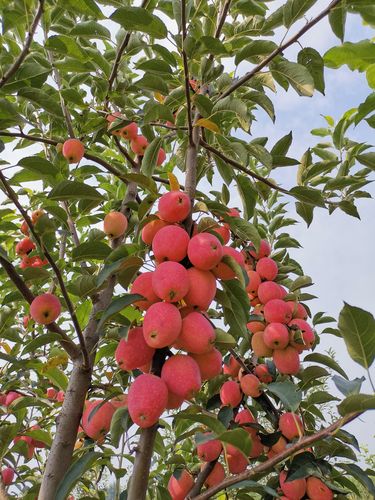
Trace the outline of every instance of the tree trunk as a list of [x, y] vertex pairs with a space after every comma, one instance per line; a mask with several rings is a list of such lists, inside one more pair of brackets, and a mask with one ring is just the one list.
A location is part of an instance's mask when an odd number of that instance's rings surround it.
[[154, 443], [158, 427], [158, 423], [153, 426], [142, 430], [139, 442], [137, 448], [132, 477], [129, 486], [127, 500], [142, 500], [146, 498], [151, 460], [153, 452]]

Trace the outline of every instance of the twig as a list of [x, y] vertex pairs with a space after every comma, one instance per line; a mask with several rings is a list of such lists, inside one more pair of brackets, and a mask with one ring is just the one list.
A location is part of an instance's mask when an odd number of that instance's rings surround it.
[[195, 497], [194, 500], [208, 500], [216, 493], [228, 487], [249, 479], [261, 473], [267, 472], [269, 470], [279, 463], [285, 460], [297, 452], [302, 449], [307, 448], [318, 441], [331, 435], [337, 430], [361, 415], [364, 412], [358, 412], [339, 419], [328, 427], [310, 436], [301, 438], [298, 442], [279, 453], [272, 458], [254, 467], [250, 470], [245, 471], [239, 474], [225, 478], [222, 482], [213, 487], [208, 489], [203, 493]]
[[197, 478], [193, 487], [189, 492], [187, 498], [187, 500], [191, 499], [198, 494], [199, 494], [206, 480], [214, 468], [218, 460], [217, 458], [216, 460], [206, 463], [204, 467], [200, 472], [197, 477]]
[[298, 39], [308, 31], [327, 15], [337, 5], [342, 1], [340, 0], [333, 0], [319, 15], [314, 18], [309, 22], [300, 30], [292, 37], [287, 41], [278, 47], [272, 52], [259, 64], [252, 70], [246, 74], [234, 83], [225, 91], [219, 96], [217, 100], [221, 100], [231, 94], [249, 80], [257, 73], [269, 64], [276, 56], [280, 54], [286, 49], [298, 41]]
[[133, 169], [136, 169], [137, 168], [137, 164], [135, 160], [131, 157], [127, 150], [122, 145], [120, 141], [117, 136], [114, 136], [115, 143], [119, 150]]
[[13, 64], [3, 76], [0, 80], [0, 88], [4, 86], [7, 81], [16, 73], [19, 68], [29, 52], [29, 50], [39, 22], [43, 13], [44, 4], [44, 0], [39, 0], [39, 5], [37, 11], [26, 38], [25, 44], [21, 52]]
[[182, 37], [182, 41], [181, 52], [183, 61], [184, 75], [185, 90], [187, 109], [188, 128], [189, 144], [194, 147], [193, 130], [192, 115], [190, 94], [189, 73], [187, 57], [184, 46], [187, 35], [186, 26], [186, 0], [181, 0], [181, 19]]

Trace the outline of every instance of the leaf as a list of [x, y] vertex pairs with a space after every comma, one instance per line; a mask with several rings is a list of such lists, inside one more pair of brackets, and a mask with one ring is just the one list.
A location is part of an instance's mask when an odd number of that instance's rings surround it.
[[244, 217], [247, 221], [253, 217], [257, 199], [258, 194], [254, 188], [253, 181], [247, 177], [243, 175], [236, 175], [237, 184], [237, 188], [240, 195], [242, 201], [244, 214]]
[[365, 411], [371, 409], [375, 409], [375, 395], [359, 394], [351, 394], [338, 405], [338, 410], [340, 415], [344, 416], [351, 413]]
[[53, 200], [61, 201], [68, 200], [90, 200], [100, 202], [104, 200], [104, 198], [96, 189], [89, 185], [76, 181], [71, 181], [65, 180], [53, 188], [48, 195], [48, 199]]
[[13, 439], [17, 434], [19, 430], [19, 426], [17, 422], [17, 424], [9, 424], [4, 421], [0, 427], [0, 459], [2, 459], [4, 455], [8, 453], [11, 444]]
[[26, 157], [18, 161], [18, 165], [26, 169], [41, 175], [42, 180], [44, 176], [52, 176], [54, 177], [58, 175], [59, 169], [53, 164], [44, 158], [37, 156], [33, 156], [31, 157]]
[[218, 435], [222, 434], [222, 433], [226, 432], [226, 428], [217, 418], [206, 415], [190, 413], [187, 411], [182, 411], [175, 415], [176, 420], [180, 418], [203, 424]]
[[362, 40], [356, 43], [346, 42], [339, 46], [333, 47], [326, 52], [324, 56], [324, 61], [326, 66], [332, 68], [338, 68], [346, 64], [351, 70], [365, 71], [369, 65], [375, 63], [375, 44], [369, 40]]
[[325, 208], [325, 202], [323, 197], [320, 191], [309, 187], [301, 186], [296, 186], [289, 190], [289, 193], [298, 200], [311, 205], [320, 207]]
[[365, 377], [357, 378], [351, 380], [347, 380], [341, 377], [334, 375], [332, 379], [336, 386], [339, 391], [346, 396], [353, 394], [358, 394], [361, 388], [362, 384], [365, 380]]
[[267, 389], [278, 397], [284, 405], [286, 409], [293, 411], [297, 410], [302, 400], [302, 392], [297, 390], [297, 386], [290, 381], [286, 381], [284, 382], [277, 382], [271, 383], [267, 385]]
[[171, 192], [172, 191], [177, 190], [177, 191], [180, 190], [180, 186], [179, 182], [177, 178], [172, 172], [168, 172], [168, 178]]
[[343, 42], [345, 33], [345, 25], [347, 12], [345, 6], [338, 4], [334, 8], [330, 10], [328, 19], [332, 30], [335, 35]]
[[125, 30], [132, 31], [140, 31], [148, 34], [155, 38], [161, 39], [167, 37], [167, 29], [163, 22], [156, 16], [152, 14], [147, 10], [143, 8], [126, 6], [127, 7], [121, 7], [114, 12], [109, 18], [121, 25]]
[[70, 32], [70, 36], [75, 36], [91, 38], [98, 38], [111, 39], [111, 33], [107, 28], [100, 24], [92, 20], [88, 21], [81, 22], [77, 24], [72, 28]]
[[122, 296], [115, 298], [104, 312], [100, 319], [100, 321], [98, 325], [98, 329], [101, 329], [107, 320], [124, 309], [128, 306], [137, 301], [142, 299], [144, 296], [137, 294], [126, 294]]
[[307, 287], [313, 285], [311, 277], [307, 276], [300, 276], [294, 281], [289, 285], [289, 292], [293, 292], [302, 288]]
[[133, 173], [129, 173], [124, 175], [125, 178], [130, 182], [134, 182], [138, 185], [144, 188], [153, 194], [157, 194], [157, 186], [154, 180], [142, 174]]
[[159, 152], [163, 141], [161, 137], [156, 137], [147, 147], [144, 154], [141, 166], [141, 170], [144, 175], [148, 176], [152, 175], [156, 166]]
[[375, 152], [368, 152], [370, 153], [366, 153], [355, 156], [359, 163], [375, 171]]
[[195, 126], [206, 128], [209, 130], [210, 130], [215, 133], [220, 133], [220, 130], [218, 126], [213, 121], [206, 118], [200, 118], [195, 122]]
[[315, 4], [317, 0], [288, 0], [283, 9], [283, 21], [286, 28], [289, 28], [299, 19]]
[[102, 457], [102, 453], [99, 452], [89, 451], [82, 456], [72, 464], [61, 481], [57, 489], [56, 493], [55, 500], [65, 500], [76, 484], [82, 477], [92, 466], [98, 459]]
[[95, 241], [91, 242], [85, 242], [73, 248], [72, 253], [72, 259], [75, 261], [81, 261], [93, 259], [100, 260], [104, 260], [111, 253], [111, 249], [106, 243], [99, 241]]
[[329, 367], [330, 368], [339, 373], [346, 379], [348, 379], [348, 377], [345, 372], [337, 362], [333, 359], [327, 355], [322, 354], [318, 353], [312, 353], [305, 356], [304, 361], [315, 362], [322, 364]]
[[278, 62], [273, 62], [270, 66], [271, 71], [272, 75], [280, 76], [281, 78], [285, 78], [289, 83], [296, 91], [299, 95], [304, 96], [311, 97], [314, 92], [314, 82], [313, 78], [308, 70], [303, 66], [297, 63], [292, 62], [288, 61], [280, 61]]
[[164, 79], [154, 74], [149, 73], [145, 73], [141, 79], [135, 82], [136, 86], [144, 90], [157, 91], [164, 95], [168, 94], [168, 86]]
[[34, 352], [39, 348], [45, 345], [50, 344], [61, 339], [60, 335], [56, 333], [51, 332], [46, 334], [38, 336], [27, 343], [22, 351], [21, 356], [22, 356], [31, 352]]
[[242, 268], [240, 265], [232, 256], [228, 255], [223, 255], [221, 262], [228, 266], [235, 274], [238, 279], [244, 288], [246, 286], [245, 284], [244, 271], [243, 273]]
[[246, 149], [249, 151], [250, 155], [254, 157], [261, 163], [266, 167], [270, 168], [271, 169], [272, 168], [273, 160], [271, 155], [265, 148], [258, 144], [252, 143], [250, 143], [246, 145]]
[[300, 202], [296, 202], [295, 204], [297, 213], [304, 219], [308, 227], [309, 227], [313, 219], [313, 213], [314, 207], [311, 205], [304, 203]]
[[303, 452], [294, 456], [291, 463], [289, 467], [287, 478], [291, 481], [313, 475], [320, 475], [320, 471], [316, 462], [314, 455], [310, 452]]
[[249, 222], [237, 217], [228, 217], [227, 221], [229, 224], [231, 229], [241, 240], [251, 242], [254, 246], [258, 252], [259, 249], [261, 238], [257, 229], [254, 225]]
[[112, 418], [110, 428], [111, 441], [114, 446], [118, 448], [120, 439], [123, 434], [131, 425], [131, 420], [127, 408], [123, 407], [119, 407], [121, 408], [117, 408]]
[[366, 77], [368, 84], [370, 88], [375, 89], [375, 64], [371, 64], [367, 69], [366, 73]]
[[49, 95], [44, 91], [34, 88], [26, 87], [18, 90], [18, 95], [35, 104], [49, 113], [59, 118], [63, 118], [62, 110], [58, 99], [54, 97]]
[[314, 49], [310, 47], [308, 47], [301, 50], [298, 55], [297, 59], [298, 63], [306, 67], [309, 71], [313, 78], [314, 82], [314, 86], [317, 90], [323, 94], [325, 89], [324, 76], [324, 61], [319, 52]]
[[221, 434], [217, 437], [220, 441], [234, 446], [238, 449], [247, 457], [248, 457], [251, 451], [252, 445], [252, 441], [250, 436], [248, 432], [244, 429], [240, 428], [235, 428], [237, 429], [229, 430]]
[[237, 65], [245, 59], [249, 59], [255, 56], [260, 56], [267, 55], [274, 51], [277, 47], [276, 43], [270, 40], [253, 40], [242, 48], [235, 56], [235, 64]]
[[364, 118], [369, 114], [375, 110], [375, 91], [368, 96], [367, 97], [364, 102], [359, 105], [357, 113], [354, 118], [354, 122], [356, 125]]
[[265, 111], [269, 116], [274, 123], [275, 119], [275, 113], [274, 106], [272, 101], [267, 95], [262, 92], [261, 92], [254, 91], [247, 94], [246, 93], [246, 98], [254, 102], [264, 109]]
[[33, 438], [35, 440], [40, 441], [44, 443], [48, 446], [50, 447], [52, 443], [52, 439], [50, 435], [47, 431], [41, 429], [37, 429], [35, 430], [31, 430], [26, 432], [25, 431], [23, 435], [29, 436]]
[[273, 157], [276, 156], [285, 156], [287, 153], [292, 143], [293, 137], [292, 131], [291, 131], [276, 142], [270, 152]]
[[360, 467], [355, 464], [345, 463], [340, 463], [336, 465], [338, 466], [350, 474], [355, 480], [360, 482], [369, 492], [371, 496], [375, 497], [375, 487], [373, 482], [368, 476]]
[[352, 306], [344, 302], [344, 306], [340, 313], [339, 318], [338, 327], [347, 347], [348, 352], [352, 359], [366, 369], [369, 369], [373, 362], [375, 357], [375, 320], [372, 314], [360, 308]]

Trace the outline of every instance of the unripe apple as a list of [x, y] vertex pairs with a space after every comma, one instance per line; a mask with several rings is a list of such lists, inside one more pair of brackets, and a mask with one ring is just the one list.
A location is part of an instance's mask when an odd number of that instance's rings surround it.
[[258, 288], [258, 298], [262, 304], [267, 304], [270, 300], [277, 299], [282, 299], [284, 295], [284, 292], [281, 286], [276, 283], [272, 281], [265, 281], [260, 284]]
[[148, 140], [143, 135], [139, 135], [132, 139], [130, 145], [131, 149], [135, 154], [139, 156], [143, 156], [147, 147], [149, 144]]
[[212, 231], [218, 234], [222, 239], [224, 246], [225, 244], [226, 246], [230, 239], [230, 229], [227, 223], [222, 225], [217, 226], [219, 227], [212, 228]]
[[145, 225], [142, 230], [141, 237], [142, 241], [147, 245], [151, 245], [156, 234], [160, 229], [164, 227], [169, 225], [169, 223], [160, 219], [154, 219]]
[[112, 211], [107, 214], [104, 218], [103, 225], [103, 229], [106, 235], [112, 238], [117, 238], [124, 235], [128, 226], [128, 221], [126, 217], [123, 213], [116, 211]]
[[300, 319], [307, 320], [308, 316], [307, 312], [304, 306], [300, 303], [291, 301], [287, 301], [286, 303], [290, 308], [292, 313], [292, 317]]
[[147, 428], [153, 426], [158, 420], [166, 408], [168, 400], [168, 390], [166, 385], [162, 379], [152, 374], [142, 374], [136, 378], [130, 387], [128, 397], [128, 411], [133, 421], [142, 428]]
[[241, 391], [240, 386], [237, 382], [229, 380], [229, 381], [224, 382], [220, 390], [220, 398], [222, 405], [226, 406], [227, 405], [233, 407], [233, 408], [239, 405], [242, 399], [243, 395]]
[[227, 375], [229, 375], [233, 378], [237, 378], [241, 366], [238, 361], [237, 361], [233, 355], [229, 356], [229, 360], [228, 365], [225, 361], [223, 367], [223, 373]]
[[176, 342], [176, 348], [195, 354], [203, 354], [212, 350], [213, 349], [216, 335], [213, 327], [209, 321], [199, 312], [190, 312], [182, 321], [182, 327], [181, 332]]
[[251, 374], [246, 374], [241, 378], [240, 383], [241, 389], [244, 394], [248, 396], [254, 397], [259, 397], [261, 393], [261, 390], [259, 389], [260, 383], [260, 381], [255, 375]]
[[255, 374], [259, 379], [262, 383], [268, 383], [272, 382], [272, 377], [266, 364], [261, 364], [257, 365], [254, 371]]
[[[207, 488], [213, 487], [214, 486], [220, 483], [224, 480], [225, 476], [225, 471], [223, 466], [220, 462], [216, 462], [212, 470], [208, 476], [207, 477], [204, 483]], [[203, 469], [205, 465], [203, 463], [200, 468]]]
[[171, 223], [181, 222], [185, 220], [189, 214], [191, 209], [191, 202], [189, 196], [185, 193], [178, 190], [174, 190], [169, 192], [162, 195], [159, 200], [158, 205], [158, 209], [161, 219]]
[[255, 435], [256, 437], [257, 429], [246, 424], [253, 424], [257, 423], [257, 422], [251, 411], [246, 408], [238, 412], [235, 418], [235, 422], [243, 427], [254, 439]]
[[27, 221], [23, 221], [20, 227], [20, 231], [26, 236], [29, 236], [29, 228], [26, 222]]
[[36, 209], [38, 210], [33, 211], [31, 215], [31, 219], [33, 224], [37, 224], [36, 223], [39, 219], [41, 217], [45, 214], [44, 210], [40, 209]]
[[253, 435], [252, 446], [251, 451], [249, 455], [249, 458], [253, 459], [257, 458], [263, 454], [264, 452], [264, 446], [261, 442], [259, 436], [255, 435], [254, 437]]
[[152, 275], [152, 289], [159, 298], [168, 302], [177, 302], [184, 298], [184, 297], [188, 292], [190, 284], [189, 281], [188, 273], [185, 267], [178, 263], [171, 261], [167, 261], [158, 265]]
[[160, 148], [158, 153], [157, 160], [157, 166], [161, 166], [164, 162], [166, 159], [166, 154], [163, 148]]
[[171, 496], [172, 500], [185, 500], [187, 495], [194, 485], [194, 480], [190, 473], [184, 468], [179, 474], [179, 470], [176, 477], [172, 474], [169, 480], [168, 485], [168, 491]]
[[[289, 332], [287, 327], [281, 323], [273, 322], [268, 324], [263, 333], [263, 338], [265, 345], [271, 349], [283, 349], [287, 347], [289, 343]], [[272, 301], [265, 306], [271, 303]]]
[[323, 483], [319, 478], [313, 476], [309, 476], [306, 481], [306, 493], [310, 500], [329, 500], [333, 499], [333, 494], [332, 490]]
[[179, 262], [185, 258], [187, 254], [187, 249], [189, 241], [189, 235], [184, 229], [178, 226], [169, 225], [169, 226], [161, 228], [155, 235], [152, 242], [152, 249], [156, 259], [159, 263], [168, 260]]
[[82, 415], [82, 427], [85, 433], [92, 439], [101, 443], [103, 442], [105, 436], [109, 431], [111, 422], [115, 409], [110, 402], [106, 402], [102, 400], [97, 400], [95, 401], [88, 401]]
[[26, 237], [17, 243], [15, 250], [17, 255], [22, 256], [26, 255], [36, 248], [35, 244], [33, 242], [29, 237]]
[[296, 318], [289, 321], [288, 325], [293, 331], [297, 330], [297, 329], [301, 331], [302, 335], [303, 344], [296, 342], [292, 340], [291, 344], [296, 348], [299, 348], [307, 350], [311, 349], [313, 347], [315, 340], [315, 335], [313, 330], [310, 326], [305, 320]]
[[127, 337], [127, 339], [122, 338], [119, 343], [115, 352], [115, 359], [121, 370], [130, 371], [140, 367], [148, 363], [152, 360], [155, 350], [146, 343], [143, 332], [143, 328], [139, 327], [136, 327], [129, 330]]
[[214, 348], [212, 351], [202, 354], [191, 354], [191, 356], [198, 364], [202, 380], [202, 381], [209, 380], [217, 376], [222, 373], [222, 357], [221, 352]]
[[[217, 459], [220, 455], [222, 450], [222, 443], [217, 439], [213, 439], [197, 445], [197, 454], [200, 460], [206, 462], [210, 462]], [[208, 432], [203, 435], [208, 436], [213, 436], [213, 433]]]
[[131, 123], [120, 129], [120, 133], [123, 138], [130, 141], [136, 140], [138, 132], [138, 127], [136, 123], [135, 122], [131, 122]]
[[1, 473], [2, 481], [4, 486], [8, 486], [13, 482], [15, 473], [13, 469], [9, 467], [5, 467], [7, 468], [2, 469]]
[[261, 357], [268, 357], [272, 356], [273, 351], [270, 347], [265, 344], [264, 337], [264, 333], [263, 331], [259, 331], [255, 333], [254, 333], [251, 339], [251, 346], [253, 351], [256, 356]]
[[67, 159], [69, 163], [76, 163], [80, 162], [84, 155], [85, 150], [84, 146], [81, 141], [77, 139], [72, 138], [65, 141], [63, 145], [62, 152], [63, 156]]
[[248, 459], [243, 455], [244, 454], [232, 445], [226, 443], [225, 447], [226, 453], [226, 457], [230, 473], [234, 474], [238, 474], [242, 472], [247, 468], [248, 464]]
[[211, 234], [202, 232], [198, 234], [191, 239], [188, 246], [188, 256], [190, 261], [193, 265], [195, 267], [202, 270], [207, 271], [212, 269], [220, 262], [223, 255], [223, 248], [217, 237]]
[[297, 414], [291, 412], [287, 412], [282, 414], [279, 420], [279, 426], [280, 430], [285, 437], [289, 440], [302, 436], [304, 432], [303, 429], [303, 425], [301, 419]]
[[284, 301], [280, 299], [272, 299], [265, 304], [264, 309], [264, 314], [265, 320], [269, 323], [280, 323], [287, 324], [291, 319], [291, 313], [290, 309]]
[[180, 407], [184, 401], [184, 398], [173, 393], [169, 391], [168, 392], [168, 400], [167, 404], [166, 409], [176, 409]]
[[55, 388], [51, 387], [50, 387], [48, 389], [47, 387], [46, 395], [48, 399], [52, 399], [52, 400], [56, 399], [57, 394], [58, 392]]
[[189, 291], [184, 298], [186, 304], [205, 312], [209, 307], [215, 296], [216, 292], [216, 280], [214, 275], [209, 271], [203, 271], [193, 267], [188, 269], [189, 283]]
[[[221, 261], [212, 269], [212, 271], [218, 279], [227, 280], [234, 279], [236, 275], [235, 273], [228, 265]], [[245, 266], [244, 258], [241, 252], [232, 247], [228, 246], [223, 246], [222, 248], [223, 252], [223, 256], [227, 255], [233, 258], [240, 266], [244, 268]]]
[[251, 256], [258, 260], [264, 257], [268, 257], [270, 255], [271, 251], [271, 247], [269, 243], [266, 240], [262, 239], [260, 243], [259, 251], [257, 252], [254, 250], [250, 250], [250, 252]]
[[303, 498], [306, 492], [306, 480], [303, 478], [291, 481], [286, 481], [287, 476], [287, 472], [284, 470], [280, 472], [279, 481], [281, 489], [285, 496], [291, 500], [299, 500]]
[[30, 314], [33, 319], [36, 323], [46, 325], [51, 323], [55, 321], [59, 316], [61, 312], [61, 304], [58, 298], [54, 295], [49, 293], [45, 293], [36, 297], [32, 302], [30, 306]]
[[262, 279], [272, 281], [275, 279], [278, 273], [278, 267], [275, 261], [272, 259], [268, 257], [262, 257], [262, 258], [258, 260], [256, 267], [256, 271]]
[[257, 293], [258, 288], [261, 283], [261, 278], [257, 271], [249, 270], [247, 273], [249, 280], [249, 282], [246, 287], [246, 291], [250, 293], [251, 294], [256, 295]]
[[61, 391], [58, 391], [56, 398], [57, 401], [61, 403], [64, 401], [65, 397], [65, 392], [63, 390], [59, 390]]
[[146, 298], [143, 300], [139, 300], [133, 303], [141, 310], [146, 310], [153, 304], [160, 301], [159, 297], [155, 293], [152, 287], [152, 282], [153, 272], [144, 272], [137, 277], [134, 281], [131, 287], [131, 294], [139, 294]]
[[161, 377], [167, 385], [169, 391], [185, 399], [191, 399], [196, 392], [198, 392], [201, 386], [201, 378], [198, 364], [196, 362], [191, 356], [178, 354], [169, 358], [162, 367]]
[[158, 302], [150, 306], [147, 310], [144, 318], [143, 327], [143, 332], [146, 343], [153, 348], [161, 348], [172, 345], [176, 340], [181, 332], [182, 320], [180, 313], [176, 306], [172, 304], [162, 302]]
[[273, 354], [273, 360], [276, 367], [281, 374], [288, 374], [293, 375], [297, 374], [300, 368], [300, 363], [298, 351], [292, 346], [289, 346], [282, 350], [275, 350]]

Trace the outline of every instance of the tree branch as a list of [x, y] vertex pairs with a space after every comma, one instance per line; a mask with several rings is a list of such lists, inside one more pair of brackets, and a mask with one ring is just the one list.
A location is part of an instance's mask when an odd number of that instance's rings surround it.
[[181, 51], [183, 63], [184, 73], [185, 94], [186, 98], [187, 110], [188, 127], [189, 145], [194, 146], [192, 114], [190, 94], [189, 71], [187, 57], [184, 46], [187, 35], [186, 24], [186, 0], [181, 0], [181, 18], [182, 38], [182, 42]]
[[272, 60], [290, 46], [297, 42], [301, 36], [302, 36], [325, 17], [328, 15], [331, 10], [341, 2], [341, 0], [333, 0], [321, 13], [309, 22], [292, 37], [273, 51], [259, 64], [252, 70], [233, 83], [230, 87], [219, 96], [217, 100], [220, 100], [228, 96], [252, 78], [256, 74], [269, 64]]
[[197, 478], [193, 487], [189, 492], [187, 498], [187, 500], [194, 498], [195, 496], [199, 494], [206, 480], [214, 468], [218, 460], [217, 458], [216, 460], [206, 463], [204, 467], [200, 472], [197, 477]]
[[25, 44], [21, 52], [13, 64], [3, 76], [0, 80], [0, 88], [4, 86], [7, 81], [16, 73], [19, 68], [29, 52], [30, 47], [32, 42], [39, 22], [42, 16], [43, 12], [44, 4], [44, 0], [39, 0], [39, 5], [35, 16], [28, 33], [26, 39]]
[[116, 144], [117, 147], [122, 154], [133, 169], [137, 169], [137, 163], [130, 155], [126, 149], [126, 148], [123, 147], [120, 141], [117, 136], [114, 136], [114, 140]]
[[254, 467], [239, 474], [225, 478], [222, 482], [215, 486], [206, 490], [205, 492], [195, 497], [194, 500], [208, 500], [216, 493], [228, 487], [253, 477], [261, 473], [267, 472], [279, 463], [285, 460], [297, 452], [305, 448], [307, 448], [318, 441], [332, 435], [334, 432], [361, 415], [364, 412], [358, 412], [339, 419], [328, 427], [310, 436], [301, 438], [298, 442], [279, 453], [272, 458]]

